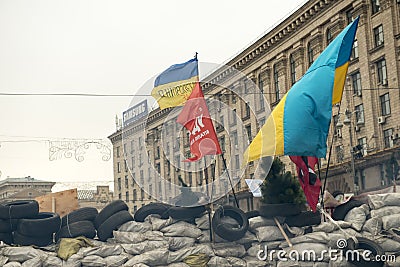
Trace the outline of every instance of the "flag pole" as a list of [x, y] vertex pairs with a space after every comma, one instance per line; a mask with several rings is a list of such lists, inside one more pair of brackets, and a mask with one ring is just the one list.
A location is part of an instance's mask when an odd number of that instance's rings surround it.
[[229, 181], [231, 186], [232, 191], [235, 201], [237, 208], [239, 208], [239, 205], [236, 195], [232, 181], [232, 180], [229, 173], [226, 162], [224, 155], [224, 152], [222, 152], [221, 155], [225, 171], [226, 171], [228, 178]]
[[[209, 193], [208, 184], [208, 171], [206, 170], [207, 168], [206, 157], [204, 157], [204, 173], [206, 184], [206, 194], [208, 199], [210, 197]], [[209, 226], [210, 242], [214, 241], [213, 240], [212, 235], [212, 229], [211, 224], [212, 226], [211, 211], [211, 207], [212, 203], [210, 201], [210, 205], [207, 209], [208, 214]]]

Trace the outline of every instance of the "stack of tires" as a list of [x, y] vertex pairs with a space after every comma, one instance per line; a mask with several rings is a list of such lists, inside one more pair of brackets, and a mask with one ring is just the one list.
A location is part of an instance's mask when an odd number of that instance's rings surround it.
[[97, 230], [97, 236], [101, 241], [105, 241], [109, 238], [113, 237], [113, 231], [118, 229], [121, 225], [129, 221], [132, 221], [133, 219], [132, 215], [129, 213], [128, 209], [129, 209], [125, 202], [121, 200], [115, 200], [106, 206], [99, 212], [94, 221], [94, 225]]
[[21, 200], [10, 202], [0, 205], [0, 240], [1, 240], [8, 244], [14, 243], [13, 244], [26, 246], [27, 245], [46, 246], [53, 243], [53, 235], [59, 230], [61, 221], [58, 214], [49, 212], [39, 212], [39, 206], [37, 201], [33, 200]]
[[62, 217], [61, 222], [61, 226], [59, 230], [56, 235], [57, 242], [61, 238], [74, 238], [80, 236], [82, 236], [93, 239], [96, 235], [96, 230], [94, 225], [94, 221], [98, 213], [97, 209], [92, 207], [84, 207], [73, 211]]

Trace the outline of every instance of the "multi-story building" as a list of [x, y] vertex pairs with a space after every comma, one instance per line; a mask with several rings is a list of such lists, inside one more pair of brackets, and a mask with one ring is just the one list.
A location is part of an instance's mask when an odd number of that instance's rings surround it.
[[[355, 193], [387, 185], [398, 176], [393, 173], [400, 157], [400, 88], [400, 2], [396, 0], [310, 0], [226, 63], [227, 67], [221, 67], [208, 76], [202, 87], [207, 99], [215, 99], [229, 108], [223, 109], [218, 104], [209, 106], [211, 115], [217, 120], [216, 131], [228, 162], [228, 167], [240, 200], [241, 207], [246, 210], [256, 206], [243, 179], [262, 178], [262, 172], [257, 171], [258, 161], [240, 170], [243, 151], [242, 132], [251, 141], [265, 120], [264, 96], [272, 110], [284, 95], [302, 76], [318, 56], [344, 27], [356, 17], [361, 16], [353, 49], [341, 105], [333, 108], [333, 116], [328, 139], [329, 165], [327, 188], [331, 192], [337, 190]], [[206, 171], [183, 171], [179, 165], [183, 154], [187, 158], [189, 149], [188, 138], [171, 119], [166, 119], [171, 109], [154, 109], [145, 121], [138, 121], [118, 131], [110, 136], [114, 149], [114, 175], [116, 196], [130, 203], [133, 210], [151, 201], [153, 195], [165, 200], [173, 196], [155, 175], [155, 171], [174, 183], [179, 185], [179, 178], [192, 186], [204, 184], [211, 177], [219, 177], [225, 168], [221, 156], [209, 160]], [[227, 178], [220, 178], [217, 189], [224, 190], [230, 186]], [[161, 138], [163, 127], [167, 127], [170, 136], [179, 140]], [[325, 174], [328, 163], [328, 157], [321, 160], [321, 174]], [[145, 193], [134, 183], [143, 179]], [[139, 150], [137, 144], [147, 144]], [[236, 75], [239, 70], [244, 76]], [[123, 151], [130, 155], [124, 157]], [[134, 168], [129, 172], [131, 164]], [[254, 103], [250, 108], [248, 103]]]
[[109, 186], [98, 186], [97, 185], [96, 190], [77, 190], [77, 194], [78, 202], [79, 207], [94, 207], [100, 211], [101, 210], [108, 204], [113, 200], [113, 192], [111, 191], [110, 190]]
[[28, 177], [18, 178], [7, 178], [0, 181], [0, 202], [5, 202], [10, 201], [32, 199], [50, 193], [53, 186], [54, 186], [55, 182], [51, 182], [39, 180], [29, 176]]

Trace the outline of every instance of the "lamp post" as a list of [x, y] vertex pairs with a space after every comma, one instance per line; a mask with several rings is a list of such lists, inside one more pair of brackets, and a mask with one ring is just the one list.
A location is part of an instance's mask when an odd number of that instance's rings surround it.
[[343, 124], [342, 123], [338, 122], [336, 126], [339, 128], [345, 125], [349, 128], [349, 135], [350, 147], [351, 167], [351, 171], [353, 180], [354, 188], [354, 194], [356, 195], [358, 190], [356, 182], [355, 167], [355, 159], [353, 142], [352, 129], [353, 126], [352, 125], [351, 119], [353, 112], [352, 112], [347, 109], [345, 111], [345, 117], [343, 121]]

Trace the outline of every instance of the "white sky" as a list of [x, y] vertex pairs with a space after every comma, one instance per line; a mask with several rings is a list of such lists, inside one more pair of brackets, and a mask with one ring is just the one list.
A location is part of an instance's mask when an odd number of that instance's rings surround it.
[[[170, 0], [166, 1], [102, 0], [0, 0], [0, 93], [78, 93], [101, 94], [133, 94], [150, 78], [173, 64], [183, 62], [193, 57], [195, 52], [199, 53], [199, 60], [205, 62], [222, 63], [244, 48], [306, 1], [302, 0], [286, 0], [272, 1], [258, 0], [246, 1], [208, 0], [198, 1]], [[98, 181], [113, 180], [112, 161], [102, 161], [95, 148], [90, 150], [82, 163], [72, 159], [48, 160], [49, 143], [29, 140], [53, 140], [61, 138], [75, 138], [104, 139], [115, 131], [115, 114], [121, 115], [127, 109], [132, 99], [128, 97], [29, 96], [0, 96], [0, 170], [2, 174], [0, 178], [32, 176], [38, 179], [68, 182]]]

